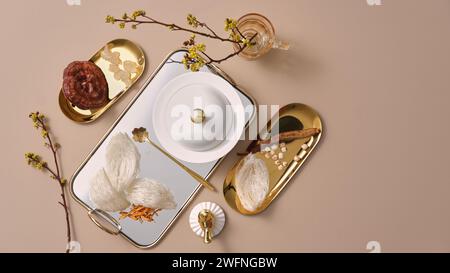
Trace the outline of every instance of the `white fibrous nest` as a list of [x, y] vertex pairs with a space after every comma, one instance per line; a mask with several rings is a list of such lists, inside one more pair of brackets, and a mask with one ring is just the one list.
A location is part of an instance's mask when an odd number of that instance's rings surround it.
[[105, 169], [110, 179], [113, 186], [119, 191], [123, 192], [131, 183], [135, 179], [139, 173], [140, 154], [136, 146], [126, 133], [119, 133], [111, 138], [106, 150], [106, 164]]
[[138, 178], [139, 172], [140, 153], [134, 143], [126, 133], [119, 133], [112, 137], [106, 149], [106, 166], [100, 170], [91, 180], [89, 193], [91, 201], [95, 204], [96, 208], [109, 212], [123, 211], [132, 204], [155, 209], [174, 209], [176, 206], [173, 195], [169, 189], [164, 185], [156, 181], [145, 178]]
[[250, 211], [254, 211], [262, 204], [266, 197], [268, 193], [269, 189], [269, 175], [267, 167], [263, 160], [257, 158], [252, 153], [245, 158], [237, 172], [235, 184], [236, 190], [237, 195], [242, 205], [246, 210]]
[[145, 178], [139, 178], [134, 181], [128, 189], [126, 193], [127, 198], [132, 204], [139, 205], [146, 207], [164, 209], [174, 209], [176, 206], [173, 195], [168, 188], [164, 185], [156, 181]]
[[122, 192], [117, 191], [112, 185], [104, 169], [100, 169], [91, 181], [90, 186], [90, 197], [92, 202], [99, 208], [105, 211], [111, 212], [123, 210], [129, 207], [130, 203]]

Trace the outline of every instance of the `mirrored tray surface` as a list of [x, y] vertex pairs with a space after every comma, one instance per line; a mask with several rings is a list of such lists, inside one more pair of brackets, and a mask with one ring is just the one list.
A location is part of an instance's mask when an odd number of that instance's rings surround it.
[[[112, 136], [119, 132], [125, 132], [130, 135], [134, 127], [146, 127], [153, 142], [160, 145], [155, 135], [152, 120], [152, 110], [148, 107], [155, 98], [154, 94], [168, 82], [175, 77], [187, 72], [183, 66], [170, 60], [181, 60], [186, 50], [178, 50], [171, 53], [155, 71], [144, 84], [142, 88], [113, 125], [92, 151], [71, 178], [71, 191], [74, 198], [92, 214], [95, 208], [89, 197], [90, 178], [105, 164], [105, 149]], [[200, 188], [200, 184], [168, 158], [153, 147], [145, 143], [138, 143], [137, 147], [141, 155], [140, 166], [141, 172], [140, 176], [154, 179], [163, 183], [170, 189], [174, 195], [177, 205], [175, 209], [161, 211], [154, 221], [141, 223], [127, 218], [119, 221], [120, 225], [119, 233], [134, 245], [141, 248], [147, 248], [155, 245], [163, 236]], [[250, 106], [251, 111], [246, 112], [246, 127], [254, 116], [256, 111], [255, 101], [237, 86], [221, 70], [214, 66], [206, 66], [201, 71], [216, 74], [226, 79], [238, 94], [245, 106]], [[186, 166], [207, 179], [223, 159], [219, 159], [211, 162], [198, 164], [182, 162]], [[112, 217], [116, 222], [120, 214], [116, 213], [104, 213], [108, 217]]]

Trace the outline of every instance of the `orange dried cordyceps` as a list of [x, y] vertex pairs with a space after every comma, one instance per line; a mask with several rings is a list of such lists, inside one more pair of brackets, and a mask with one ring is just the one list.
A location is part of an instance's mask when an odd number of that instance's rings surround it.
[[130, 218], [136, 221], [138, 221], [142, 223], [144, 221], [151, 222], [154, 220], [154, 216], [157, 216], [157, 214], [160, 210], [161, 209], [156, 209], [145, 207], [141, 205], [132, 205], [132, 207], [129, 212], [120, 212], [120, 216], [119, 219]]

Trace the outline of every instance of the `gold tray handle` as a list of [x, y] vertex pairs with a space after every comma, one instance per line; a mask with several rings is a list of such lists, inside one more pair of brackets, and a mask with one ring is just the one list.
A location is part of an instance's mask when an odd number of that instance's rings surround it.
[[[99, 228], [108, 233], [113, 235], [117, 235], [121, 232], [122, 228], [118, 221], [110, 215], [102, 210], [98, 209], [92, 209], [88, 211], [88, 215], [92, 222], [94, 222]], [[112, 228], [108, 228], [104, 226], [98, 218], [102, 218], [110, 223], [111, 226], [115, 226], [116, 231]]]

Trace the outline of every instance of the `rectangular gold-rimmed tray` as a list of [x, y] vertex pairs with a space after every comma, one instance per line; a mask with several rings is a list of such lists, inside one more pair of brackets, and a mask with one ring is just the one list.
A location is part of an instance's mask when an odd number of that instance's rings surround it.
[[[322, 123], [319, 114], [312, 108], [304, 104], [296, 103], [284, 106], [279, 110], [279, 114], [274, 117], [262, 131], [268, 132], [270, 137], [282, 132], [312, 128], [316, 128], [320, 130], [318, 134], [305, 138], [300, 138], [285, 142], [287, 150], [284, 154], [282, 161], [286, 161], [288, 165], [280, 171], [273, 159], [266, 157], [263, 151], [255, 152], [255, 156], [263, 161], [267, 167], [269, 175], [269, 191], [265, 199], [257, 209], [253, 211], [249, 211], [243, 207], [236, 192], [236, 174], [246, 158], [243, 158], [238, 161], [227, 174], [223, 187], [223, 193], [228, 205], [240, 213], [246, 215], [254, 215], [262, 212], [272, 203], [294, 176], [313, 151], [321, 138], [323, 130]], [[302, 148], [302, 144], [306, 144], [310, 147], [304, 152]], [[294, 160], [295, 155], [302, 158], [298, 161]]]
[[[146, 99], [152, 97], [153, 91], [162, 87], [173, 78], [185, 73], [192, 73], [186, 71], [182, 65], [173, 62], [172, 60], [180, 61], [187, 50], [181, 49], [170, 53], [143, 85], [142, 89], [138, 93], [132, 100], [112, 126], [93, 149], [73, 175], [70, 181], [70, 191], [75, 200], [88, 210], [91, 217], [96, 210], [89, 197], [89, 181], [91, 177], [103, 164], [104, 150], [111, 135], [117, 132], [125, 132], [129, 133], [132, 128], [142, 126], [150, 123], [152, 110], [145, 108], [152, 103]], [[135, 246], [142, 248], [148, 248], [157, 244], [200, 189], [201, 185], [177, 166], [169, 159], [148, 145], [138, 145], [142, 157], [140, 169], [142, 177], [147, 177], [161, 181], [172, 189], [185, 189], [182, 193], [174, 192], [176, 200], [179, 205], [175, 210], [162, 213], [155, 218], [155, 222], [147, 223], [141, 223], [127, 219], [120, 220], [120, 228], [116, 232], [125, 238]], [[246, 128], [256, 114], [256, 101], [232, 81], [224, 72], [214, 65], [203, 67], [202, 71], [216, 74], [222, 77], [235, 89], [245, 106], [250, 106], [253, 110], [246, 113]], [[197, 164], [181, 162], [192, 170], [206, 178], [210, 176], [223, 159], [220, 159], [209, 163]], [[120, 214], [116, 213], [97, 213], [97, 217], [108, 218], [102, 220], [110, 222], [110, 218], [117, 219]], [[151, 136], [155, 136], [152, 132], [153, 128], [148, 128]], [[155, 143], [160, 144], [156, 138], [151, 138]], [[141, 109], [147, 109], [144, 113]]]
[[[141, 76], [143, 74], [145, 67], [145, 55], [141, 48], [136, 44], [126, 39], [116, 39], [109, 42], [95, 53], [89, 60], [97, 65], [101, 69], [105, 76], [108, 84], [108, 97], [110, 101], [104, 106], [100, 108], [84, 110], [77, 107], [70, 103], [65, 97], [61, 88], [58, 98], [60, 108], [65, 115], [70, 119], [76, 122], [83, 123], [88, 123], [97, 119], [111, 107], [115, 104], [118, 99], [125, 94]], [[101, 54], [105, 47], [108, 46], [112, 52], [119, 52], [121, 60], [124, 61], [128, 60], [136, 63], [140, 66], [137, 72], [131, 74], [131, 86], [126, 86], [122, 81], [114, 79], [114, 73], [109, 70], [110, 63], [101, 57]]]

